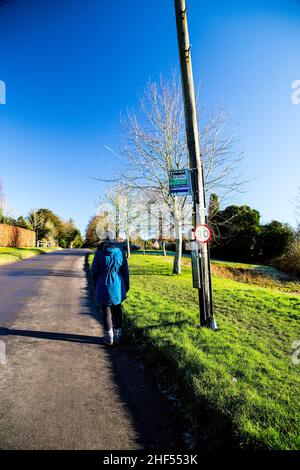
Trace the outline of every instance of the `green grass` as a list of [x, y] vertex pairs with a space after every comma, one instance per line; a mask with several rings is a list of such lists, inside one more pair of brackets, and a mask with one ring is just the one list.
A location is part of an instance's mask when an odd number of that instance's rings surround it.
[[[211, 266], [213, 273], [219, 276], [231, 279], [249, 284], [253, 284], [258, 286], [271, 288], [272, 290], [276, 290], [293, 294], [300, 294], [300, 282], [296, 277], [289, 275], [269, 265], [250, 264], [246, 263], [216, 260], [212, 259]], [[184, 254], [182, 258], [182, 264], [189, 267], [191, 263], [189, 254]], [[161, 251], [152, 251], [150, 254], [161, 256]], [[175, 255], [171, 252], [167, 252], [168, 255], [173, 256]], [[142, 254], [142, 251], [137, 253]]]
[[139, 338], [146, 356], [152, 358], [152, 364], [158, 362], [167, 365], [166, 371], [170, 382], [176, 383], [181, 397], [198, 421], [198, 441], [206, 448], [222, 447], [222, 441], [233, 442], [235, 446], [274, 449], [300, 449], [300, 408], [299, 404], [300, 366], [291, 364], [292, 341], [299, 339], [300, 296], [290, 294], [213, 275], [213, 291], [215, 312], [219, 328], [217, 332], [197, 328], [198, 318], [197, 291], [191, 287], [191, 274], [189, 266], [183, 266], [182, 276], [171, 275], [171, 258], [133, 255], [130, 261], [131, 290], [124, 305], [131, 337]]
[[27, 258], [30, 257], [38, 255], [51, 251], [53, 251], [53, 249], [43, 248], [22, 248], [4, 247], [0, 247], [0, 265], [9, 263], [22, 260]]

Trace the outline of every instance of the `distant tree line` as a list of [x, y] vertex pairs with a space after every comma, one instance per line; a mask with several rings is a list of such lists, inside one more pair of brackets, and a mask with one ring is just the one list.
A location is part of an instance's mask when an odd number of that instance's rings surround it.
[[42, 208], [30, 211], [27, 217], [21, 216], [14, 218], [4, 214], [2, 209], [0, 207], [0, 223], [11, 225], [18, 227], [35, 231], [37, 240], [45, 242], [56, 243], [63, 248], [67, 248], [71, 247], [74, 248], [81, 247], [83, 242], [80, 230], [75, 225], [74, 221], [71, 219], [64, 221], [52, 211], [46, 208]]

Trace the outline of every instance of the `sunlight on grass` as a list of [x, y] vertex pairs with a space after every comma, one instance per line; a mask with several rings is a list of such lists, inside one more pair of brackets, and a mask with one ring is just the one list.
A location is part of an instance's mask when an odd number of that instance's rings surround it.
[[27, 258], [30, 257], [38, 255], [51, 251], [53, 251], [53, 249], [41, 248], [22, 248], [4, 247], [0, 247], [0, 265], [22, 260]]

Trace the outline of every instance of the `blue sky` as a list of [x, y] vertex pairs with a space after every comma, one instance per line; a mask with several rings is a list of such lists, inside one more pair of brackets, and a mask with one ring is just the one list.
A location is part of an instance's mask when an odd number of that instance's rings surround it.
[[[88, 176], [105, 175], [115, 163], [104, 145], [117, 149], [121, 138], [119, 121], [120, 111], [138, 104], [138, 98], [149, 78], [155, 81], [161, 73], [168, 76], [172, 68], [178, 65], [176, 34], [172, 0], [116, 0], [109, 2], [98, 0], [15, 0], [0, 9], [0, 78], [7, 84], [7, 105], [0, 105], [0, 175], [4, 188], [6, 203], [13, 215], [26, 214], [30, 208], [48, 207], [64, 218], [73, 217], [82, 231], [95, 211], [98, 196], [104, 189], [100, 183], [92, 180]], [[244, 193], [231, 201], [238, 204], [245, 203], [259, 210], [264, 223], [276, 219], [296, 225], [292, 201], [300, 184], [300, 105], [291, 104], [292, 82], [300, 78], [300, 2], [295, 0], [251, 0], [207, 2], [202, 0], [189, 0], [189, 19], [195, 81], [201, 84], [202, 102], [213, 109], [222, 103], [231, 114], [232, 127], [238, 126], [238, 133], [244, 153], [244, 175], [250, 180]]]

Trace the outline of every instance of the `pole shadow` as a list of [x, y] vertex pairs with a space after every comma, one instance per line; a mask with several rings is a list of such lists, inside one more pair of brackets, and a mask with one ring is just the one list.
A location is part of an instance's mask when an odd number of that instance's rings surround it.
[[0, 327], [0, 336], [16, 336], [29, 337], [33, 338], [72, 342], [90, 344], [96, 344], [98, 345], [102, 343], [99, 337], [95, 337], [86, 335], [81, 335], [65, 333], [49, 332], [45, 331], [29, 330], [9, 329], [11, 328]]

